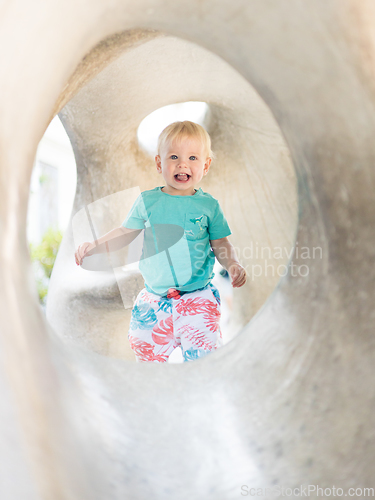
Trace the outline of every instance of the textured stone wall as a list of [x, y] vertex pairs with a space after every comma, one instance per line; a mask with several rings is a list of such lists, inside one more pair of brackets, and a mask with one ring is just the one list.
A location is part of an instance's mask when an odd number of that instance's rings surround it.
[[[12, 0], [0, 9], [0, 102], [0, 283], [0, 352], [1, 398], [0, 497], [6, 499], [225, 499], [240, 498], [242, 485], [257, 487], [316, 485], [323, 487], [373, 487], [374, 346], [373, 329], [375, 229], [374, 176], [374, 10], [369, 0], [352, 1], [252, 0], [234, 2], [141, 0], [28, 2]], [[277, 280], [251, 281], [239, 296], [233, 327], [243, 331], [224, 347], [204, 359], [180, 365], [135, 364], [122, 340], [128, 319], [118, 288], [125, 282], [133, 289], [143, 285], [137, 277], [112, 275], [92, 277], [74, 268], [72, 231], [66, 233], [53, 274], [47, 321], [40, 311], [26, 242], [26, 218], [30, 177], [37, 146], [51, 118], [59, 112], [75, 149], [78, 172], [77, 194], [72, 216], [85, 205], [131, 187], [151, 188], [158, 180], [151, 161], [136, 143], [136, 128], [143, 117], [161, 105], [188, 100], [204, 100], [211, 107], [208, 125], [219, 157], [201, 187], [220, 198], [233, 228], [233, 243], [241, 248], [256, 240], [322, 250], [321, 256], [307, 260], [294, 253], [292, 265], [309, 264], [308, 277], [286, 275], [270, 297]], [[121, 198], [116, 198], [98, 231], [102, 234], [123, 220]], [[298, 225], [296, 220], [294, 175], [289, 157], [293, 159], [298, 185]]]

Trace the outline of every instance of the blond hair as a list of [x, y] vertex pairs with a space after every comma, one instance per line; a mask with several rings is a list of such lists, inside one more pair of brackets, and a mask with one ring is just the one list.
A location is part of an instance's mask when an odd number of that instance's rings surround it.
[[167, 144], [169, 144], [176, 140], [179, 141], [185, 138], [198, 138], [203, 144], [208, 158], [209, 157], [214, 158], [214, 154], [211, 148], [211, 138], [205, 129], [200, 125], [194, 122], [189, 121], [177, 121], [167, 126], [160, 134], [158, 138], [157, 149], [159, 155], [162, 148]]

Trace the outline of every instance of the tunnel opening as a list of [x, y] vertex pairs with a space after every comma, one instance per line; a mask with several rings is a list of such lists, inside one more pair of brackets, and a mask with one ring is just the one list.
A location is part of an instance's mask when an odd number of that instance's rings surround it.
[[137, 129], [137, 136], [140, 147], [153, 157], [157, 154], [157, 139], [162, 130], [171, 123], [175, 121], [180, 121], [189, 120], [199, 124], [205, 127], [206, 117], [208, 110], [208, 105], [204, 102], [182, 102], [167, 105], [153, 111], [142, 120]]
[[[77, 161], [78, 184], [73, 214], [102, 199], [107, 212], [100, 208], [89, 237], [101, 236], [123, 221], [125, 204], [120, 201], [122, 192], [133, 189], [146, 190], [155, 187], [158, 183], [153, 157], [156, 137], [163, 126], [160, 109], [176, 114], [176, 105], [181, 110], [190, 103], [195, 103], [195, 119], [202, 122], [210, 134], [216, 158], [210, 173], [202, 182], [202, 189], [219, 200], [233, 233], [232, 243], [236, 249], [240, 262], [248, 272], [248, 283], [241, 289], [228, 291], [231, 310], [227, 323], [227, 343], [243, 330], [264, 304], [286, 272], [294, 244], [297, 222], [297, 184], [289, 150], [271, 111], [248, 81], [231, 66], [213, 53], [187, 41], [167, 35], [157, 36], [130, 50], [122, 51], [66, 104], [59, 114], [69, 134]], [[142, 281], [134, 279], [127, 268], [115, 273], [108, 289], [109, 278], [72, 275], [69, 287], [64, 291], [67, 304], [73, 299], [81, 303], [82, 314], [74, 314], [68, 323], [60, 313], [57, 287], [62, 271], [55, 272], [56, 287], [49, 298], [48, 315], [51, 322], [62, 336], [70, 335], [71, 325], [77, 330], [80, 343], [101, 354], [133, 360], [125, 335], [130, 319], [130, 308], [125, 305], [126, 315], [106, 339], [107, 324], [98, 317], [96, 327], [89, 330], [85, 308], [101, 310], [101, 317], [108, 316], [110, 324], [119, 313], [119, 301], [114, 298], [127, 281], [134, 290], [133, 300]], [[148, 75], [155, 74], [162, 67], [165, 74], [162, 80], [145, 78], [145, 67]], [[169, 57], [177, 53], [181, 62], [169, 70]], [[77, 233], [73, 235], [74, 245], [78, 244]], [[212, 72], [221, 78], [209, 78]], [[147, 140], [151, 129], [154, 135]]]
[[39, 143], [34, 161], [30, 184], [27, 217], [27, 237], [40, 306], [45, 314], [49, 282], [60, 243], [68, 226], [76, 190], [77, 179], [74, 153], [68, 136], [58, 116], [55, 116], [52, 120]]

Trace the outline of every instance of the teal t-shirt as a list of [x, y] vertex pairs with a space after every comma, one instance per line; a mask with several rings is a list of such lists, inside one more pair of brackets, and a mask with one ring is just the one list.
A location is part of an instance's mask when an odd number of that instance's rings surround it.
[[[130, 229], [145, 229], [143, 247], [139, 268], [145, 281], [145, 287], [149, 292], [161, 295], [166, 295], [169, 288], [176, 288], [182, 291], [192, 291], [205, 287], [214, 277], [213, 269], [215, 261], [215, 255], [211, 248], [210, 241], [228, 236], [232, 233], [217, 199], [199, 188], [194, 195], [187, 196], [177, 195], [171, 195], [163, 192], [160, 186], [143, 192], [137, 198], [122, 225]], [[147, 250], [151, 248], [162, 248], [163, 246], [168, 248], [157, 253]]]

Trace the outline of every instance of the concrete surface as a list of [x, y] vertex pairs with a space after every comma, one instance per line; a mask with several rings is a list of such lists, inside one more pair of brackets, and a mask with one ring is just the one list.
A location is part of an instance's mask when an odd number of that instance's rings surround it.
[[[241, 488], [309, 485], [346, 488], [373, 487], [374, 437], [374, 261], [375, 247], [374, 174], [375, 144], [373, 4], [368, 0], [313, 0], [245, 0], [236, 2], [133, 0], [57, 0], [53, 2], [14, 0], [1, 3], [0, 225], [1, 255], [0, 347], [2, 408], [0, 460], [0, 497], [6, 499], [233, 499], [241, 497]], [[66, 234], [53, 277], [54, 297], [47, 322], [39, 309], [27, 246], [25, 225], [30, 176], [37, 145], [53, 115], [60, 113], [75, 150], [79, 177], [74, 212], [95, 200], [132, 186], [151, 187], [155, 178], [146, 169], [148, 162], [134, 142], [136, 127], [144, 115], [162, 105], [192, 98], [210, 103], [211, 129], [218, 153], [217, 176], [207, 176], [207, 186], [222, 199], [239, 247], [269, 232], [269, 245], [296, 240], [300, 248], [322, 248], [321, 256], [308, 259], [295, 253], [290, 264], [309, 266], [308, 277], [286, 275], [271, 295], [271, 283], [262, 280], [246, 289], [249, 306], [239, 298], [236, 317], [242, 332], [221, 349], [206, 358], [181, 365], [139, 365], [128, 359], [118, 333], [127, 324], [120, 302], [111, 311], [101, 303], [102, 291], [110, 304], [119, 294], [115, 277], [97, 285], [95, 296], [87, 288], [89, 311], [101, 312], [112, 325], [123, 323], [106, 347], [100, 324], [90, 338], [89, 313], [76, 332], [66, 327], [84, 307], [82, 294], [72, 299], [76, 277], [68, 266], [73, 236]], [[285, 144], [289, 147], [298, 180], [298, 226], [295, 233], [293, 203], [293, 174]], [[258, 213], [263, 220], [246, 225], [249, 200], [258, 200]], [[108, 224], [122, 219], [116, 206]]]

